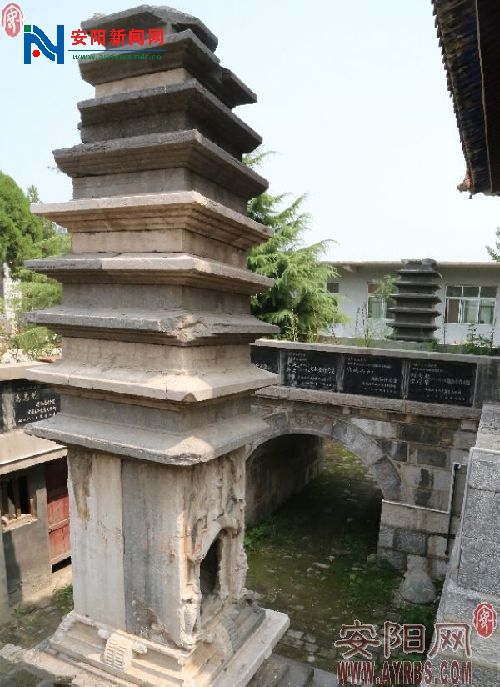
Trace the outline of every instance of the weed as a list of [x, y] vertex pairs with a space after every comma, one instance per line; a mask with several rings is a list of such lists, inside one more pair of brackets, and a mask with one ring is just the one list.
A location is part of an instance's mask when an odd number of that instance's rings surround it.
[[255, 551], [263, 541], [270, 539], [274, 533], [275, 527], [274, 519], [271, 517], [248, 529], [245, 534], [244, 540], [244, 544], [247, 549], [251, 551]]
[[73, 589], [72, 585], [69, 585], [56, 591], [54, 595], [54, 603], [58, 610], [65, 614], [70, 612], [73, 608]]

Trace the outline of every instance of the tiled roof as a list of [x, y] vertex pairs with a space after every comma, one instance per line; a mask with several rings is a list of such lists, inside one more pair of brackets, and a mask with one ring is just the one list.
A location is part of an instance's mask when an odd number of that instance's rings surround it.
[[448, 88], [452, 97], [467, 168], [465, 179], [459, 186], [460, 191], [492, 193], [486, 127], [486, 117], [483, 102], [483, 81], [482, 77], [480, 48], [478, 40], [478, 21], [476, 0], [432, 0], [438, 37], [441, 48], [448, 81]]

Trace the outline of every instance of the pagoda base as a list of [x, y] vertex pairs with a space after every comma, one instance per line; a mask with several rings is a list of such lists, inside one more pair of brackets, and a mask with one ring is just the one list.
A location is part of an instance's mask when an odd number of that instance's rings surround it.
[[23, 650], [16, 647], [5, 647], [2, 656], [14, 662], [22, 662], [29, 671], [51, 684], [84, 687], [127, 686], [138, 685], [148, 687], [245, 687], [250, 681], [288, 628], [289, 620], [285, 614], [252, 606], [237, 605], [224, 614], [212, 628], [207, 628], [204, 639], [191, 650], [169, 647], [114, 629], [72, 612], [66, 616], [53, 636], [33, 650]]

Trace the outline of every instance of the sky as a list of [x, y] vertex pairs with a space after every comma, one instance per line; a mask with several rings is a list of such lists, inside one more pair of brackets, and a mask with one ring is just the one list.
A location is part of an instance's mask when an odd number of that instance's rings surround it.
[[[259, 171], [269, 180], [271, 193], [308, 194], [303, 208], [311, 214], [307, 243], [331, 238], [326, 258], [333, 260], [394, 260], [425, 257], [449, 261], [488, 261], [485, 245], [494, 243], [496, 227], [500, 224], [500, 199], [462, 194], [455, 187], [464, 177], [465, 165], [436, 35], [430, 0], [360, 0], [353, 2], [334, 0], [251, 0], [177, 0], [176, 8], [199, 17], [219, 37], [218, 57], [258, 94], [258, 104], [237, 108], [236, 113], [263, 136], [265, 150], [274, 151]], [[24, 190], [33, 183], [45, 202], [62, 202], [71, 199], [71, 180], [56, 170], [51, 150], [79, 143], [77, 102], [94, 96], [92, 87], [81, 80], [77, 63], [67, 51], [64, 65], [56, 65], [42, 56], [24, 66], [22, 34], [10, 39], [0, 27], [1, 108], [0, 121], [0, 170], [12, 176]], [[124, 0], [93, 0], [83, 3], [52, 0], [18, 0], [26, 22], [38, 25], [54, 41], [57, 23], [65, 26], [65, 48], [72, 48], [70, 37], [82, 21], [97, 12], [110, 13], [134, 6]], [[0, 10], [8, 3], [0, 0]]]

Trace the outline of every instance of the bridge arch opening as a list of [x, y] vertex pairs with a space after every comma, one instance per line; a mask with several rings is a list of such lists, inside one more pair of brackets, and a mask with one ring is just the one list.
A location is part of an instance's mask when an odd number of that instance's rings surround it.
[[249, 569], [246, 585], [256, 592], [262, 604], [287, 613], [291, 620], [291, 628], [278, 647], [277, 652], [302, 661], [308, 661], [325, 670], [332, 670], [341, 656], [333, 645], [343, 624], [351, 624], [355, 618], [382, 626], [391, 608], [393, 590], [399, 582], [399, 574], [388, 567], [379, 567], [376, 556], [382, 501], [382, 491], [359, 458], [335, 441], [311, 434], [284, 434], [261, 443], [249, 456], [247, 463], [247, 501], [249, 530], [246, 538]]
[[[351, 453], [357, 456], [381, 491], [383, 498], [389, 501], [399, 501], [401, 492], [401, 477], [393, 462], [382, 449], [380, 444], [356, 424], [348, 420], [338, 419], [333, 422], [331, 417], [320, 412], [309, 412], [299, 408], [297, 411], [268, 418], [269, 431], [261, 436], [251, 445], [247, 447], [247, 472], [258, 472], [252, 467], [264, 450], [268, 453], [266, 446], [270, 441], [281, 441], [293, 451], [296, 441], [299, 454], [302, 444], [306, 447], [309, 440], [309, 451], [320, 450], [314, 448], [322, 445], [320, 440], [331, 440], [338, 443]], [[307, 469], [314, 471], [316, 460]], [[300, 459], [296, 460], [300, 475]], [[286, 470], [286, 458], [282, 469]], [[258, 474], [252, 476], [258, 480]]]
[[338, 442], [315, 435], [307, 434], [285, 434], [271, 438], [257, 446], [247, 459], [246, 520], [247, 527], [251, 527], [275, 512], [279, 507], [301, 491], [314, 480], [327, 472], [321, 491], [326, 500], [330, 499], [329, 512], [334, 512], [336, 508], [344, 510], [349, 509], [349, 502], [363, 494], [363, 500], [369, 501], [372, 524], [376, 528], [375, 541], [378, 534], [383, 493], [368, 466], [352, 452], [347, 450]]

